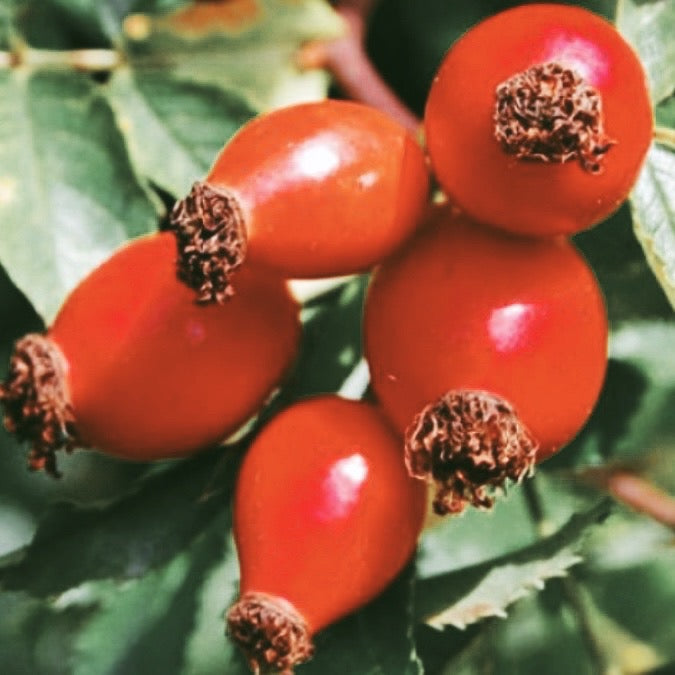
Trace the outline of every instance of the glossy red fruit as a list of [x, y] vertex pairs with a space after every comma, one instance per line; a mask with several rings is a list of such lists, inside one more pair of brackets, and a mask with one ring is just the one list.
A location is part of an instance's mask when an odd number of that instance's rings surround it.
[[7, 426], [21, 437], [32, 441], [31, 466], [56, 473], [54, 450], [60, 447], [89, 446], [126, 459], [151, 460], [187, 454], [225, 438], [257, 411], [291, 365], [299, 342], [298, 308], [281, 280], [265, 271], [251, 267], [241, 271], [238, 294], [228, 305], [198, 306], [191, 291], [176, 279], [172, 264], [175, 257], [175, 241], [169, 233], [142, 237], [124, 246], [80, 283], [67, 299], [46, 335], [28, 335], [17, 344], [6, 383], [0, 389], [0, 400], [4, 402]]
[[636, 179], [652, 138], [653, 118], [645, 74], [634, 51], [610, 23], [584, 9], [556, 4], [526, 4], [495, 15], [470, 29], [447, 53], [432, 84], [425, 112], [425, 130], [433, 171], [450, 198], [474, 219], [520, 233], [547, 235], [580, 231], [610, 215], [627, 196]]
[[238, 477], [234, 505], [234, 528], [241, 569], [240, 599], [228, 612], [228, 632], [243, 649], [253, 669], [277, 669], [287, 671], [312, 655], [311, 635], [370, 600], [392, 580], [413, 554], [425, 514], [426, 492], [424, 484], [409, 477], [402, 462], [400, 442], [376, 408], [369, 404], [326, 395], [296, 403], [272, 420], [249, 449]]
[[501, 486], [507, 478], [517, 480], [530, 471], [534, 462], [547, 458], [575, 436], [589, 416], [599, 394], [606, 370], [608, 325], [603, 297], [592, 271], [570, 242], [563, 238], [549, 239], [521, 238], [472, 223], [447, 209], [438, 209], [410, 244], [378, 269], [368, 290], [364, 313], [365, 350], [375, 394], [397, 429], [406, 433], [407, 463], [414, 474], [437, 482], [439, 489], [435, 504], [437, 512], [460, 511], [468, 503], [488, 507], [492, 501], [487, 488]]
[[[289, 277], [309, 278], [341, 275], [363, 271], [383, 259], [409, 236], [417, 224], [428, 195], [428, 173], [423, 152], [411, 134], [388, 116], [366, 105], [346, 101], [326, 100], [287, 107], [264, 114], [244, 126], [224, 147], [203, 183], [196, 183], [190, 195], [176, 205], [168, 228], [175, 230], [180, 241], [197, 253], [186, 256], [182, 264], [183, 276], [190, 279], [205, 298], [211, 295], [222, 296], [230, 294], [229, 275], [246, 259], [269, 266]], [[203, 268], [205, 258], [211, 258], [215, 267]]]

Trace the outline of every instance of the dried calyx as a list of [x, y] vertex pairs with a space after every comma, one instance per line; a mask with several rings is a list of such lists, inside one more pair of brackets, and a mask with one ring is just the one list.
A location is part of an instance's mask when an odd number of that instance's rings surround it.
[[306, 623], [290, 603], [280, 598], [262, 593], [249, 592], [244, 594], [229, 610], [227, 616], [227, 629], [229, 634], [243, 651], [254, 673], [279, 672], [287, 675], [293, 672], [293, 667], [311, 658], [314, 650]]
[[563, 162], [578, 160], [583, 168], [590, 173], [601, 173], [603, 166], [604, 156], [615, 142], [605, 133], [601, 96], [595, 88], [585, 82], [577, 72], [554, 62], [533, 66], [503, 82], [497, 86], [494, 116], [494, 134], [504, 150], [520, 159], [538, 160], [546, 162]]
[[9, 371], [6, 381], [0, 385], [0, 398], [5, 410], [4, 422], [7, 429], [23, 441], [29, 441], [32, 445], [29, 455], [29, 467], [34, 470], [43, 470], [55, 477], [60, 476], [56, 463], [55, 451], [59, 449], [72, 450], [78, 443], [74, 422], [74, 412], [67, 392], [66, 377], [67, 366], [64, 355], [49, 338], [39, 334], [29, 334], [17, 342], [10, 363]]
[[405, 444], [406, 464], [411, 475], [437, 485], [432, 508], [437, 514], [460, 513], [468, 505], [484, 508], [492, 507], [494, 500], [493, 491], [505, 488], [507, 480], [518, 481], [532, 472], [537, 449], [536, 443], [511, 406], [501, 398], [484, 391], [470, 390], [453, 390], [426, 406], [416, 417], [406, 431]]
[[204, 182], [196, 182], [187, 196], [176, 203], [162, 229], [173, 232], [176, 236], [178, 249], [178, 277], [197, 293], [197, 302], [201, 304], [222, 303], [234, 293], [231, 281], [232, 273], [242, 264], [246, 251], [246, 233], [243, 215], [235, 196], [222, 189], [217, 189]]

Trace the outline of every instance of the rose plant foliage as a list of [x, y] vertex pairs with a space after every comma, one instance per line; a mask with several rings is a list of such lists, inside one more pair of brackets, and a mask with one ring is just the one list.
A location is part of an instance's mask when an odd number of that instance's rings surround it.
[[[375, 600], [314, 635], [315, 654], [297, 673], [544, 673], [667, 672], [675, 666], [675, 561], [672, 495], [675, 491], [675, 319], [675, 7], [670, 0], [587, 0], [574, 3], [609, 18], [635, 49], [646, 71], [655, 119], [654, 139], [629, 200], [606, 220], [572, 238], [597, 277], [607, 301], [610, 351], [605, 381], [595, 410], [582, 430], [560, 453], [537, 466], [536, 474], [499, 496], [490, 512], [476, 509], [445, 519], [428, 518], [414, 558]], [[342, 95], [326, 70], [298, 68], [298, 53], [304, 44], [338, 39], [346, 28], [337, 10], [324, 0], [225, 0], [219, 3], [175, 0], [0, 0], [0, 379], [5, 377], [15, 340], [50, 326], [68, 293], [124, 242], [161, 229], [174, 203], [205, 175], [225, 142], [254, 115], [289, 104]], [[371, 396], [362, 359], [362, 308], [370, 275], [361, 273], [329, 283], [304, 281], [296, 286], [304, 332], [294, 368], [257, 417], [224, 444], [186, 458], [140, 464], [80, 450], [59, 457], [60, 479], [26, 470], [26, 446], [0, 429], [0, 670], [9, 675], [176, 673], [181, 675], [242, 674], [249, 672], [245, 658], [225, 636], [225, 614], [239, 593], [239, 571], [232, 531], [234, 486], [245, 451], [275, 413], [308, 396], [338, 392], [351, 399]], [[449, 46], [475, 22], [520, 3], [503, 0], [380, 0], [370, 16], [366, 43], [370, 59], [405, 103], [421, 119], [432, 78]], [[637, 486], [640, 497], [631, 501], [626, 486]], [[316, 587], [317, 598], [333, 589]]]

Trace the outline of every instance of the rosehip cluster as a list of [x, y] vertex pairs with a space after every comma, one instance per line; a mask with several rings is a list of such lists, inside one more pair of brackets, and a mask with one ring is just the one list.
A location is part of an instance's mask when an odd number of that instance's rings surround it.
[[430, 89], [424, 122], [430, 164], [448, 202], [430, 206], [427, 158], [415, 139], [397, 123], [365, 105], [331, 100], [288, 107], [262, 115], [242, 128], [223, 149], [207, 175], [173, 209], [162, 232], [129, 243], [83, 281], [67, 300], [48, 332], [19, 340], [0, 394], [7, 427], [31, 442], [30, 465], [57, 474], [55, 450], [86, 445], [132, 460], [185, 455], [224, 439], [257, 411], [293, 364], [300, 336], [297, 308], [285, 280], [373, 272], [364, 309], [364, 347], [375, 403], [324, 395], [293, 404], [260, 430], [243, 460], [234, 498], [234, 530], [241, 566], [241, 597], [227, 613], [228, 632], [240, 644], [254, 670], [290, 670], [311, 656], [313, 634], [376, 596], [402, 568], [415, 549], [426, 509], [426, 481], [437, 486], [433, 506], [438, 513], [459, 513], [468, 505], [490, 507], [497, 491], [531, 473], [534, 465], [568, 444], [587, 420], [602, 388], [607, 358], [607, 318], [602, 293], [590, 268], [566, 237], [606, 217], [626, 198], [648, 149], [652, 129], [651, 107], [640, 62], [611, 24], [579, 8], [536, 4], [505, 11], [474, 27], [449, 50]]
[[[58, 476], [56, 450], [87, 446], [127, 459], [149, 460], [186, 455], [225, 439], [257, 412], [294, 362], [300, 337], [298, 306], [288, 289], [287, 278], [324, 277], [365, 272], [396, 250], [416, 229], [428, 201], [429, 175], [425, 153], [412, 135], [381, 112], [361, 104], [329, 100], [289, 107], [263, 115], [242, 128], [220, 153], [207, 177], [176, 204], [161, 232], [130, 242], [84, 279], [68, 297], [46, 334], [30, 334], [17, 342], [6, 382], [0, 386], [6, 427], [31, 444], [29, 466]], [[253, 668], [289, 668], [311, 655], [311, 634], [374, 597], [400, 571], [416, 547], [426, 507], [426, 487], [407, 473], [396, 435], [374, 405], [327, 396], [293, 406], [267, 426], [250, 449], [239, 478], [235, 503], [235, 529], [242, 565], [242, 598], [227, 615], [230, 632], [245, 650]]]
[[[164, 231], [127, 244], [83, 281], [67, 299], [46, 335], [30, 334], [17, 343], [6, 382], [0, 389], [7, 428], [31, 443], [30, 467], [57, 474], [55, 450], [86, 445], [128, 459], [150, 460], [187, 454], [226, 438], [258, 410], [294, 362], [300, 335], [297, 303], [289, 296], [287, 277], [328, 276], [364, 271], [394, 250], [415, 228], [428, 198], [428, 175], [424, 153], [409, 133], [381, 113], [364, 105], [329, 100], [274, 111], [247, 124], [224, 148], [204, 182], [195, 184], [189, 195], [175, 205]], [[373, 212], [380, 216], [371, 228]]]
[[527, 476], [535, 465], [569, 442], [585, 423], [601, 390], [607, 359], [607, 319], [602, 294], [591, 270], [564, 236], [585, 229], [611, 213], [629, 194], [650, 144], [653, 115], [645, 76], [637, 56], [610, 23], [581, 8], [531, 3], [497, 14], [469, 30], [447, 53], [432, 84], [425, 109], [424, 124], [431, 166], [451, 205], [430, 216], [430, 222], [408, 246], [383, 263], [374, 276], [365, 305], [365, 353], [371, 369], [372, 388], [395, 427], [405, 435], [405, 457], [410, 473], [437, 485], [434, 508], [438, 513], [459, 513], [466, 505], [491, 506], [494, 489]]

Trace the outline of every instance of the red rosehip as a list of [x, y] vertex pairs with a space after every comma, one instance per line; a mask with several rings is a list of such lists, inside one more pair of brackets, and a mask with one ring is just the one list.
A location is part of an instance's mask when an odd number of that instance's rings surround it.
[[392, 580], [413, 554], [426, 511], [426, 490], [424, 484], [409, 477], [401, 460], [400, 442], [376, 408], [369, 404], [327, 395], [296, 403], [274, 418], [259, 435], [245, 457], [237, 483], [234, 504], [234, 529], [241, 570], [240, 598], [228, 611], [228, 632], [243, 649], [255, 673], [271, 667], [289, 672], [294, 665], [312, 656], [311, 636], [332, 622], [369, 601]]
[[652, 110], [645, 75], [636, 54], [612, 24], [582, 8], [552, 4], [527, 4], [500, 13], [473, 27], [450, 48], [441, 65], [430, 90], [425, 113], [425, 127], [431, 163], [438, 180], [451, 199], [475, 220], [517, 232], [538, 235], [578, 232], [608, 216], [626, 198], [635, 181], [650, 144], [653, 125]]
[[0, 399], [4, 403], [7, 428], [33, 443], [29, 465], [56, 474], [55, 449], [86, 445], [126, 459], [149, 460], [184, 455], [224, 439], [259, 409], [291, 364], [296, 353], [300, 333], [297, 304], [290, 297], [283, 281], [266, 271], [252, 268], [241, 271], [238, 296], [226, 305], [203, 307], [195, 304], [192, 291], [178, 281], [174, 273], [175, 241], [170, 234], [147, 235], [125, 245], [93, 272], [70, 294], [46, 335], [30, 334], [17, 343], [6, 383], [0, 386]]
[[196, 183], [191, 193], [175, 207], [167, 227], [175, 232], [186, 253], [180, 264], [181, 275], [207, 300], [231, 295], [230, 275], [245, 258], [273, 268], [290, 278], [324, 277], [361, 272], [383, 259], [413, 232], [428, 196], [428, 174], [424, 153], [410, 133], [388, 116], [366, 105], [346, 101], [326, 100], [276, 109], [249, 122], [224, 146], [204, 182]]
[[606, 369], [608, 326], [603, 296], [592, 271], [570, 242], [563, 238], [528, 239], [476, 225], [446, 209], [439, 209], [411, 243], [377, 269], [367, 294], [364, 313], [365, 353], [371, 372], [373, 390], [397, 429], [406, 433], [406, 459], [412, 473], [438, 483], [435, 509], [440, 513], [461, 511], [467, 503], [488, 507], [492, 502], [489, 488], [501, 486], [507, 478], [517, 480], [572, 439], [586, 421], [599, 395]]

